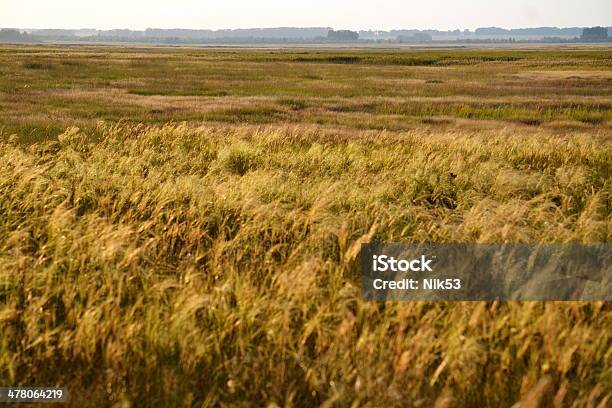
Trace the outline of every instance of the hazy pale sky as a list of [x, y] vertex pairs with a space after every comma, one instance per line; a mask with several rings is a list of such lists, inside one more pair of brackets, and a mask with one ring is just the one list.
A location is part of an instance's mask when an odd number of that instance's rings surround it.
[[612, 0], [420, 0], [416, 1], [396, 0], [222, 0], [211, 1], [203, 0], [0, 0], [0, 27], [37, 28], [120, 28], [143, 29], [148, 27], [163, 28], [188, 28], [205, 29], [294, 26], [305, 27], [325, 27], [357, 29], [427, 28], [444, 29], [472, 29], [485, 26], [497, 26], [509, 28], [547, 26], [573, 26], [612, 25]]

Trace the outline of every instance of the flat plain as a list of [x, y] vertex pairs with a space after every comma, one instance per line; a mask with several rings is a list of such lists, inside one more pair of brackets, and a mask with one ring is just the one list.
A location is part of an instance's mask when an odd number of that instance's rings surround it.
[[364, 302], [361, 297], [357, 258], [361, 242], [449, 242], [516, 243], [609, 242], [611, 236], [612, 152], [612, 50], [597, 46], [520, 49], [405, 49], [347, 50], [83, 46], [5, 46], [0, 51], [0, 385], [67, 386], [72, 405], [93, 406], [479, 406], [574, 406], [605, 407], [612, 403], [611, 309], [608, 302]]

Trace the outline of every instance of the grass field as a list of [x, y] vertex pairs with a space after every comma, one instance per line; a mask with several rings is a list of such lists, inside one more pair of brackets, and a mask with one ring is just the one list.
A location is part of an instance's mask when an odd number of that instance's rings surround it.
[[612, 235], [612, 51], [608, 48], [547, 49], [383, 50], [226, 49], [103, 47], [4, 46], [0, 51], [0, 385], [68, 386], [72, 406], [289, 406], [539, 407], [608, 407], [612, 402], [612, 310], [608, 302], [363, 302], [357, 256], [362, 241], [520, 243], [609, 242]]

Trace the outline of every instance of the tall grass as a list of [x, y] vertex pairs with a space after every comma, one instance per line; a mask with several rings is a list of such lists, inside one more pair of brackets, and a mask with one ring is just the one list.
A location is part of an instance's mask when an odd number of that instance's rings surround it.
[[304, 127], [189, 127], [177, 124], [157, 127], [101, 124], [90, 134], [71, 127], [54, 140], [26, 145], [5, 134], [0, 145], [0, 381], [5, 385], [59, 385], [68, 387], [72, 405], [97, 406], [120, 402], [137, 406], [490, 406], [607, 406], [612, 398], [610, 305], [603, 302], [559, 302], [367, 303], [361, 299], [356, 258], [361, 241], [436, 242], [609, 242], [612, 224], [610, 203], [612, 147], [608, 137], [582, 134], [560, 138], [497, 132], [337, 132]]
[[495, 50], [471, 49], [433, 50], [395, 49], [373, 50], [222, 49], [175, 47], [134, 48], [130, 47], [61, 47], [24, 45], [0, 47], [0, 128], [35, 142], [51, 135], [55, 137], [71, 125], [92, 131], [98, 119], [110, 122], [125, 121], [155, 125], [185, 121], [195, 126], [208, 122], [232, 124], [303, 124], [379, 130], [406, 130], [425, 125], [438, 128], [507, 126], [548, 128], [558, 133], [571, 133], [577, 129], [610, 132], [612, 125], [612, 61], [609, 50], [598, 46], [533, 50], [512, 48]]

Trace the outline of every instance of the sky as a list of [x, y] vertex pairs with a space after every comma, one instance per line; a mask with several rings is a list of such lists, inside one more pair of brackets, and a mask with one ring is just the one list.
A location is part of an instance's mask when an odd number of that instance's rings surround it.
[[273, 27], [331, 27], [337, 29], [453, 29], [469, 29], [492, 26], [511, 28], [549, 26], [569, 27], [576, 26], [612, 25], [612, 0], [418, 0], [224, 0], [95, 0], [0, 0], [0, 27], [21, 28], [87, 28], [110, 29], [115, 28], [144, 29], [148, 27], [157, 28], [182, 28], [203, 29]]

